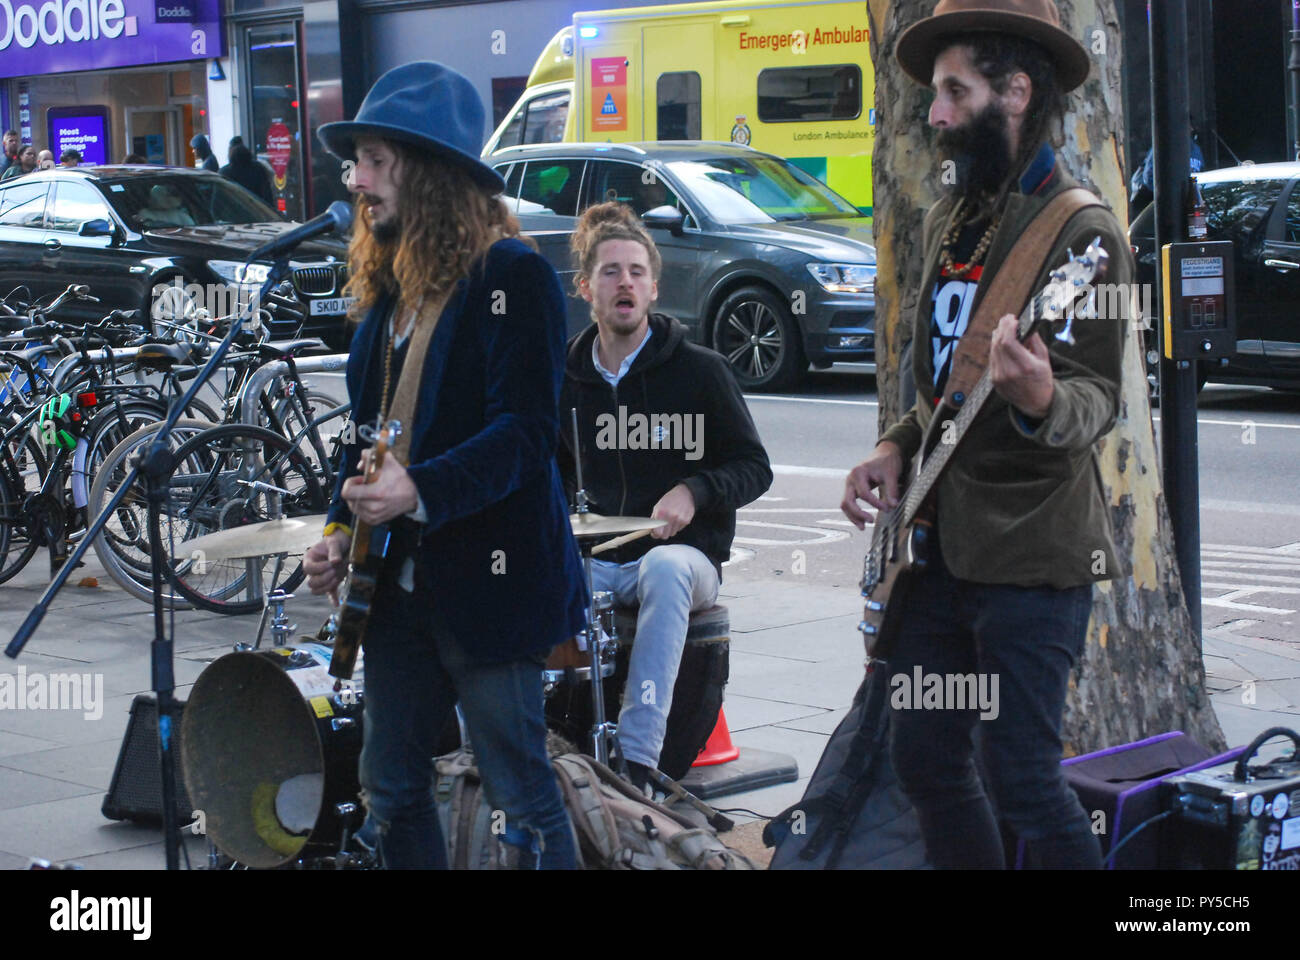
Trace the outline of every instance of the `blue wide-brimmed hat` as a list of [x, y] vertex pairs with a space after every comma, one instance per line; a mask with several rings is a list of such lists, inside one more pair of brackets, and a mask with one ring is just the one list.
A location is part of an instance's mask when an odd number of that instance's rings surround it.
[[327, 123], [319, 128], [318, 134], [328, 151], [342, 159], [355, 160], [355, 138], [369, 135], [426, 148], [435, 156], [462, 169], [477, 183], [496, 192], [504, 189], [503, 178], [479, 160], [485, 114], [481, 99], [470, 81], [455, 70], [434, 61], [415, 61], [390, 70], [374, 83], [353, 120]]

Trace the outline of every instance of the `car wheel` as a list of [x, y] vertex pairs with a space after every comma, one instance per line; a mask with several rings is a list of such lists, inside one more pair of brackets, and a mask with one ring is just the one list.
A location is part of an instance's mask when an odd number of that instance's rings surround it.
[[[193, 296], [192, 284], [183, 277], [175, 276], [156, 286], [152, 289], [148, 313], [152, 321], [153, 333], [159, 337], [195, 342], [201, 339], [197, 335], [202, 304]], [[181, 325], [179, 329], [168, 324]]]
[[731, 293], [723, 302], [715, 315], [712, 327], [712, 347], [726, 359], [742, 389], [775, 390], [794, 385], [807, 368], [798, 326], [782, 298], [768, 288], [748, 285]]

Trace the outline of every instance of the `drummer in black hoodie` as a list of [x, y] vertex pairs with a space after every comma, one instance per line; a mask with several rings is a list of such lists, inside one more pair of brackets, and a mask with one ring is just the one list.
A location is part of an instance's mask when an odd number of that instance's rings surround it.
[[[764, 494], [773, 480], [768, 458], [731, 371], [721, 355], [687, 341], [683, 325], [669, 316], [652, 313], [662, 261], [653, 241], [631, 209], [615, 202], [589, 207], [572, 236], [578, 292], [590, 302], [593, 324], [570, 341], [560, 408], [565, 424], [571, 408], [577, 407], [584, 482], [591, 509], [598, 514], [646, 516], [667, 521], [665, 526], [592, 562], [594, 589], [612, 591], [620, 604], [641, 606], [619, 722], [619, 740], [635, 786], [646, 788], [648, 768], [657, 768], [690, 613], [714, 604], [735, 531], [736, 510]], [[564, 429], [557, 457], [570, 496], [576, 488], [571, 432]]]

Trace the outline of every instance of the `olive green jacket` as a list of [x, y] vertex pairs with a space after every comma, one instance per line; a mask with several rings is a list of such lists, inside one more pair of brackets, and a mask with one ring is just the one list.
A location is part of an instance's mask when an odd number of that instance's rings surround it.
[[[944, 562], [956, 577], [981, 583], [1065, 588], [1111, 578], [1121, 573], [1096, 455], [1096, 442], [1113, 427], [1118, 411], [1127, 314], [1106, 317], [1107, 306], [1127, 299], [1098, 295], [1098, 318], [1076, 316], [1073, 324], [1074, 346], [1048, 338], [1056, 387], [1047, 416], [1039, 424], [1027, 420], [996, 393], [992, 393], [955, 452], [937, 487], [938, 528]], [[907, 462], [920, 450], [935, 409], [930, 336], [932, 293], [938, 277], [941, 241], [949, 229], [956, 198], [945, 198], [933, 206], [924, 220], [922, 292], [913, 320], [913, 366], [918, 399], [909, 412], [880, 438], [897, 444]], [[1088, 207], [1075, 214], [1065, 225], [1032, 288], [1035, 293], [1048, 284], [1048, 272], [1066, 262], [1068, 248], [1078, 255], [1099, 235], [1110, 259], [1104, 284], [1132, 284], [1133, 263], [1126, 235], [1115, 217], [1103, 207]], [[993, 277], [1032, 218], [1057, 193], [1076, 184], [1057, 162], [1054, 179], [1038, 195], [1011, 194], [987, 256], [972, 308], [972, 318]]]

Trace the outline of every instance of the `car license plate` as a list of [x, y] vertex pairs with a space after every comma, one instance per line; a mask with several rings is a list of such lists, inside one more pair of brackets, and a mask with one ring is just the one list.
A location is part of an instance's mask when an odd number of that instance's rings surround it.
[[315, 316], [344, 314], [352, 304], [356, 302], [356, 297], [336, 297], [332, 298], [317, 299], [310, 302], [310, 315]]

